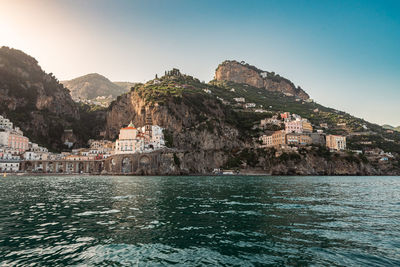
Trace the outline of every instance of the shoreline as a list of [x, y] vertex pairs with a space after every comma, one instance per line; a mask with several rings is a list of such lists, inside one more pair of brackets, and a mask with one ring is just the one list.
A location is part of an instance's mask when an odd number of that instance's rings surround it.
[[278, 176], [291, 177], [314, 177], [318, 176], [325, 177], [339, 177], [350, 176], [373, 177], [383, 177], [387, 176], [394, 177], [400, 177], [400, 174], [391, 175], [387, 174], [374, 175], [356, 174], [336, 174], [328, 175], [312, 174], [296, 175], [278, 174], [274, 174], [255, 172], [247, 172], [235, 174], [212, 174], [214, 173], [206, 174], [162, 174], [148, 175], [132, 174], [112, 173], [102, 174], [80, 173], [38, 173], [20, 172], [18, 173], [6, 173], [6, 177], [1, 177], [4, 178], [11, 176], [150, 176], [163, 176], [167, 177], [172, 176], [222, 176], [226, 177], [245, 176], [263, 176], [274, 177]]

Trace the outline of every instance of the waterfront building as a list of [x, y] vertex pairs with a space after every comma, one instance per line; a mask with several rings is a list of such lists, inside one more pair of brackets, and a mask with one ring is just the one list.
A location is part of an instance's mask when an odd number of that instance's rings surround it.
[[333, 135], [327, 135], [326, 138], [326, 146], [331, 150], [337, 150], [337, 151], [346, 149], [346, 138], [345, 136]]
[[0, 160], [0, 172], [15, 172], [19, 171], [20, 165], [20, 161], [16, 160]]
[[119, 137], [115, 143], [115, 154], [127, 154], [140, 152], [144, 151], [144, 137], [135, 126], [132, 122], [126, 127], [121, 129], [119, 135]]

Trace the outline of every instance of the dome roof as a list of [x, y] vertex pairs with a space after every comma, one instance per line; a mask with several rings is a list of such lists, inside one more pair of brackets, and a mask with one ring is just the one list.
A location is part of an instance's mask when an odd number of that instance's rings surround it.
[[137, 128], [135, 126], [132, 122], [132, 120], [129, 125], [126, 127], [121, 129], [127, 130], [128, 129], [132, 129], [132, 130]]

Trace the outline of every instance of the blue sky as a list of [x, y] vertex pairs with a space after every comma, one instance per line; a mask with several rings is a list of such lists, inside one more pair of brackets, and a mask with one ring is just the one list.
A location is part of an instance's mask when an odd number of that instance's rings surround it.
[[250, 1], [198, 1], [162, 0], [124, 1], [98, 0], [94, 1], [20, 0], [0, 0], [0, 44], [21, 49], [37, 59], [45, 71], [54, 73], [60, 80], [69, 79], [96, 71], [114, 81], [145, 81], [173, 67], [178, 67], [184, 72], [206, 81], [211, 80], [218, 64], [226, 59], [243, 60], [262, 69], [279, 73], [303, 88], [319, 103], [342, 110], [373, 122], [400, 125], [400, 1]]

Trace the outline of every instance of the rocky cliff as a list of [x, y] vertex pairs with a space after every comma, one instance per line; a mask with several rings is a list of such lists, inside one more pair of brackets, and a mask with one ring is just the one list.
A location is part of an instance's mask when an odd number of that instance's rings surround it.
[[[220, 101], [222, 96], [227, 100], [229, 96], [225, 92], [230, 91], [215, 85], [201, 83], [193, 77], [177, 74], [164, 76], [160, 79], [136, 86], [130, 92], [119, 97], [109, 108], [107, 116], [107, 136], [111, 139], [116, 139], [121, 128], [127, 125], [131, 121], [138, 127], [144, 126], [146, 118], [151, 118], [152, 122], [165, 128], [165, 139], [171, 148], [161, 152], [158, 159], [160, 163], [156, 169], [145, 170], [147, 174], [207, 174], [212, 172], [214, 168], [239, 169], [244, 172], [255, 172], [274, 175], [282, 174], [289, 175], [371, 175], [394, 174], [399, 173], [399, 168], [390, 164], [386, 165], [374, 165], [355, 155], [329, 153], [324, 147], [314, 147], [309, 151], [276, 155], [274, 149], [267, 149], [259, 148], [257, 141], [259, 134], [253, 127], [265, 115], [238, 109], [231, 105], [225, 105]], [[246, 87], [247, 93], [251, 93], [250, 87]], [[239, 85], [235, 91], [241, 93]], [[230, 89], [236, 85], [229, 84]], [[254, 94], [260, 98], [260, 94]], [[138, 170], [137, 174], [143, 173]], [[221, 97], [217, 98], [219, 92]]]
[[[180, 165], [178, 172], [195, 173], [205, 173], [217, 166], [223, 165], [228, 156], [222, 151], [229, 151], [245, 145], [238, 137], [239, 133], [237, 129], [226, 122], [226, 110], [218, 100], [205, 94], [200, 90], [183, 90], [176, 95], [170, 93], [175, 90], [181, 88], [178, 81], [173, 77], [164, 78], [163, 83], [155, 87], [150, 83], [137, 86], [129, 93], [122, 95], [110, 106], [107, 118], [107, 136], [111, 139], [116, 139], [120, 129], [131, 121], [138, 127], [144, 126], [146, 118], [151, 118], [153, 124], [159, 125], [165, 129], [165, 135], [167, 142], [173, 149], [179, 159]], [[157, 100], [149, 100], [149, 92], [157, 93]], [[164, 93], [156, 91], [160, 88], [165, 88]]]
[[[80, 108], [71, 98], [69, 91], [55, 78], [53, 74], [48, 74], [43, 71], [34, 58], [18, 50], [5, 47], [0, 47], [0, 113], [9, 118], [15, 125], [20, 127], [33, 142], [37, 142], [52, 149], [59, 150], [63, 148], [63, 142], [62, 138], [65, 129], [84, 128], [86, 126], [80, 127], [81, 121], [80, 122], [81, 115]], [[79, 144], [83, 144], [85, 140], [80, 136], [75, 137]], [[77, 130], [73, 132], [79, 134]]]
[[242, 63], [235, 61], [225, 61], [220, 64], [216, 70], [215, 75], [215, 79], [218, 81], [228, 81], [238, 83], [247, 84], [259, 88], [263, 88], [270, 91], [280, 92], [284, 94], [289, 94], [298, 97], [302, 99], [308, 99], [309, 95], [305, 91], [299, 87], [295, 87], [293, 83], [287, 79], [280, 76], [272, 72], [268, 72], [260, 70], [257, 68], [248, 64]]

